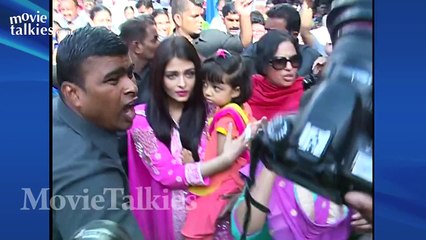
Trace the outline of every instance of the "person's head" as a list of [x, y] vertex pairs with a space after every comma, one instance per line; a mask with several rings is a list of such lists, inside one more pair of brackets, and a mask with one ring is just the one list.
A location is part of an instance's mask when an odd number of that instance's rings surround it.
[[318, 4], [316, 8], [316, 13], [320, 15], [321, 16], [323, 16], [329, 13], [331, 5], [330, 2], [332, 1], [328, 0], [319, 0], [318, 3]]
[[252, 32], [253, 34], [253, 42], [257, 42], [265, 33], [266, 35], [265, 22], [263, 15], [258, 11], [254, 11], [252, 12], [251, 13]]
[[142, 14], [152, 14], [153, 10], [153, 7], [152, 0], [139, 0], [135, 5], [138, 10], [139, 13]]
[[83, 3], [84, 3], [84, 7], [85, 11], [89, 13], [93, 8], [95, 5], [95, 1], [93, 0], [84, 0]]
[[223, 0], [217, 0], [216, 7], [219, 15], [222, 16], [222, 10], [225, 5], [225, 2], [227, 1]]
[[266, 30], [270, 30], [274, 29], [282, 31], [288, 31], [291, 35], [297, 36], [300, 30], [301, 21], [300, 16], [296, 9], [290, 5], [286, 4], [280, 4], [276, 5], [267, 12], [268, 17], [265, 23]]
[[275, 4], [274, 4], [272, 0], [267, 0], [266, 3], [266, 11], [270, 10]]
[[118, 36], [105, 28], [101, 28], [85, 27], [77, 30], [62, 41], [58, 48], [57, 59], [57, 74], [62, 98], [66, 104], [84, 118], [89, 121], [101, 127], [110, 131], [118, 131], [125, 130], [131, 126], [135, 113], [133, 107], [135, 101], [137, 97], [137, 88], [135, 80], [133, 76], [133, 65], [128, 56], [128, 48]]
[[256, 52], [257, 56], [255, 64], [256, 66], [256, 70], [273, 84], [282, 87], [287, 87], [292, 85], [296, 79], [298, 69], [301, 65], [302, 59], [298, 46], [298, 42], [296, 38], [288, 33], [275, 30], [271, 30], [258, 41]]
[[77, 0], [61, 0], [60, 5], [60, 12], [63, 16], [68, 22], [72, 22], [73, 20], [77, 18], [78, 14], [78, 5], [79, 7]]
[[186, 38], [179, 36], [168, 38], [161, 42], [152, 62], [151, 75], [151, 98], [148, 103], [147, 114], [148, 120], [156, 135], [165, 145], [170, 147], [171, 135], [171, 129], [175, 124], [170, 112], [183, 108], [180, 120], [178, 120], [180, 137], [183, 147], [191, 151], [195, 161], [199, 160], [197, 149], [203, 129], [205, 125], [206, 115], [206, 109], [205, 100], [203, 94], [203, 84], [200, 75], [201, 62], [193, 45]]
[[158, 34], [164, 38], [170, 35], [171, 26], [169, 17], [166, 11], [162, 9], [155, 9], [152, 15], [154, 18], [155, 23]]
[[228, 2], [230, 3], [226, 3], [222, 10], [222, 13], [223, 21], [226, 27], [228, 33], [232, 35], [239, 35], [240, 31], [240, 21], [239, 23], [240, 18], [235, 8], [234, 2]]
[[172, 3], [172, 17], [174, 22], [176, 26], [176, 30], [185, 37], [190, 38], [189, 40], [198, 38], [202, 30], [203, 19], [202, 14], [202, 5], [203, 1], [197, 0], [173, 0]]
[[59, 11], [59, 7], [60, 3], [59, 0], [53, 0], [52, 2], [52, 6], [51, 4], [53, 12], [57, 12]]
[[92, 22], [91, 26], [97, 27], [102, 26], [108, 28], [110, 31], [112, 27], [112, 18], [111, 20], [112, 15], [109, 9], [102, 5], [95, 5], [90, 12], [90, 18]]
[[124, 15], [126, 20], [127, 18], [127, 20], [131, 19], [135, 17], [135, 11], [133, 7], [131, 6], [126, 6], [124, 9]]
[[247, 68], [247, 63], [243, 60], [239, 54], [232, 54], [225, 50], [219, 49], [215, 56], [206, 59], [203, 64], [201, 70], [201, 76], [204, 82], [204, 95], [207, 101], [216, 105], [222, 107], [230, 103], [234, 103], [241, 105], [247, 101], [251, 97], [252, 89], [250, 74]]
[[157, 49], [159, 43], [157, 31], [155, 27], [155, 24], [151, 16], [143, 15], [135, 18], [130, 19], [123, 23], [120, 27], [120, 36], [127, 45], [131, 54], [133, 62], [134, 61], [142, 60], [146, 61], [151, 60], [154, 56], [154, 54]]

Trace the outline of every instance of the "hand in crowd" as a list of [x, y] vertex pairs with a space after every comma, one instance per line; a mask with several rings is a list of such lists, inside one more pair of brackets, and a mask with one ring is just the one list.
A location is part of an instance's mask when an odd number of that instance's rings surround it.
[[312, 8], [314, 5], [314, 0], [304, 0], [302, 6], [304, 5], [305, 6], [309, 8]]
[[349, 206], [358, 211], [352, 217], [352, 223], [351, 223], [355, 230], [363, 232], [372, 232], [373, 214], [373, 201], [371, 196], [365, 193], [357, 192], [350, 192], [345, 195], [345, 199]]
[[325, 57], [320, 57], [316, 59], [313, 65], [312, 69], [314, 74], [316, 75], [321, 74], [327, 62], [327, 58]]
[[368, 222], [368, 220], [362, 216], [359, 212], [356, 212], [356, 213], [352, 215], [352, 219], [351, 224], [354, 230], [355, 231], [361, 233], [367, 233], [372, 232], [372, 224]]
[[185, 164], [189, 163], [193, 163], [194, 161], [192, 154], [192, 152], [186, 149], [183, 149], [182, 152], [182, 162]]
[[250, 15], [252, 10], [252, 6], [253, 0], [235, 0], [234, 5], [235, 3], [235, 10], [241, 15]]

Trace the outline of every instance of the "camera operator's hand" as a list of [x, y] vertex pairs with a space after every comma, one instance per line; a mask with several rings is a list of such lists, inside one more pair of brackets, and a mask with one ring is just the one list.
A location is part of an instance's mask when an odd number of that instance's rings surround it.
[[348, 205], [359, 212], [352, 216], [352, 225], [355, 229], [359, 231], [368, 232], [372, 231], [373, 215], [373, 201], [371, 196], [365, 193], [357, 192], [350, 192], [345, 195], [345, 199]]
[[354, 214], [353, 213], [352, 218], [351, 225], [353, 228], [355, 232], [364, 233], [368, 233], [372, 232], [372, 224], [371, 224], [358, 212]]

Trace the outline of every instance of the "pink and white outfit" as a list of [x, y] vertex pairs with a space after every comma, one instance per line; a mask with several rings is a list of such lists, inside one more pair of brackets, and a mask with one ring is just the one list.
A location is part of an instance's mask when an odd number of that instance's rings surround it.
[[[130, 190], [132, 198], [133, 212], [146, 240], [174, 240], [183, 239], [180, 231], [186, 218], [187, 208], [190, 207], [190, 201], [196, 197], [187, 191], [190, 185], [206, 186], [209, 182], [209, 178], [203, 178], [200, 171], [200, 163], [194, 163], [182, 164], [182, 146], [178, 129], [174, 128], [172, 129], [170, 149], [164, 144], [156, 138], [155, 134], [148, 122], [145, 113], [146, 104], [142, 104], [135, 107], [136, 115], [132, 126], [128, 131], [128, 146], [129, 178]], [[203, 133], [200, 142], [198, 152], [201, 162], [204, 158], [205, 147], [207, 141], [205, 132]]]

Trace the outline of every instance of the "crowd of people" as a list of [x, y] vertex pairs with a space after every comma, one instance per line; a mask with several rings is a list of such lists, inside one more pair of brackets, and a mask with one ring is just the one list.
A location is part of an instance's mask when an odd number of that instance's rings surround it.
[[[302, 98], [315, 90], [333, 47], [326, 25], [327, 15], [331, 8], [331, 0], [216, 0], [214, 12], [204, 0], [135, 0], [55, 0], [53, 6], [54, 42], [53, 57], [53, 195], [68, 196], [87, 196], [89, 204], [82, 201], [60, 204], [61, 208], [53, 211], [53, 239], [70, 239], [80, 228], [94, 220], [104, 219], [116, 222], [134, 239], [162, 240], [185, 239], [241, 239], [243, 223], [248, 210], [243, 192], [250, 163], [250, 142], [263, 122], [279, 114], [296, 112], [303, 107]], [[371, 196], [359, 193], [347, 194], [347, 205], [339, 205], [292, 182], [260, 165], [257, 172], [257, 182], [249, 191], [257, 204], [252, 205], [251, 216], [247, 223], [247, 239], [347, 239], [355, 232], [372, 232], [372, 215]], [[205, 20], [208, 11], [217, 13], [212, 19]]]

